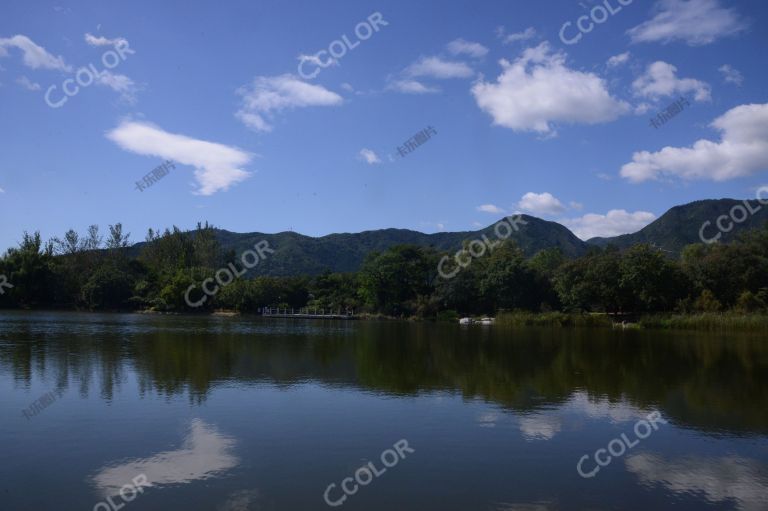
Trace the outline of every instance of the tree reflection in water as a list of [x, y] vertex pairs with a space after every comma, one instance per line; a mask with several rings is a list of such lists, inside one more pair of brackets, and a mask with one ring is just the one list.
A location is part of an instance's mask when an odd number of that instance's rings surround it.
[[[713, 433], [764, 434], [768, 431], [768, 345], [761, 339], [745, 335], [562, 329], [461, 328], [452, 324], [389, 322], [298, 322], [253, 318], [143, 317], [135, 315], [93, 315], [47, 314], [37, 322], [34, 314], [4, 313], [5, 328], [0, 346], [0, 366], [21, 385], [28, 385], [34, 373], [57, 382], [60, 389], [75, 384], [84, 397], [98, 387], [102, 399], [109, 401], [128, 373], [135, 373], [142, 395], [151, 392], [169, 396], [187, 393], [192, 402], [202, 403], [213, 389], [227, 382], [246, 384], [264, 382], [284, 387], [308, 381], [325, 385], [357, 388], [389, 395], [412, 395], [440, 391], [496, 403], [510, 410], [529, 413], [544, 407], [558, 406], [579, 395], [614, 403], [624, 402], [641, 410], [656, 409], [678, 425]], [[535, 437], [558, 426], [530, 423], [527, 427]]]

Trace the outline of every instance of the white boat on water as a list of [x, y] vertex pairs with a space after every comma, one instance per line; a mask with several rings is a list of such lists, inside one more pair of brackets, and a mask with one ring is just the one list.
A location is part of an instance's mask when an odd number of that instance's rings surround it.
[[477, 320], [467, 317], [459, 319], [459, 323], [462, 325], [480, 324], [485, 325], [491, 325], [495, 323], [495, 318], [484, 317], [479, 320]]

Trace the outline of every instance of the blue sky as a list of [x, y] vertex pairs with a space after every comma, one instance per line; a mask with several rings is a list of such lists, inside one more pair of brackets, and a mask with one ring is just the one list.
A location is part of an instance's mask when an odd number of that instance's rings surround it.
[[[765, 63], [768, 4], [758, 0], [451, 1], [280, 1], [185, 2], [183, 9], [161, 2], [34, 2], [4, 1], [0, 15], [0, 251], [16, 244], [24, 231], [39, 230], [46, 239], [72, 228], [84, 233], [88, 225], [122, 222], [134, 241], [142, 241], [148, 227], [191, 227], [203, 220], [235, 232], [293, 230], [310, 236], [399, 226], [425, 232], [469, 230], [492, 223], [504, 213], [521, 211], [565, 224], [582, 238], [636, 231], [675, 205], [705, 198], [749, 198], [768, 181], [768, 102]], [[134, 184], [168, 158], [176, 163], [168, 175], [141, 192]], [[682, 97], [687, 101], [677, 115], [654, 129], [650, 119]], [[404, 157], [397, 153], [409, 138], [430, 126], [436, 133]]]

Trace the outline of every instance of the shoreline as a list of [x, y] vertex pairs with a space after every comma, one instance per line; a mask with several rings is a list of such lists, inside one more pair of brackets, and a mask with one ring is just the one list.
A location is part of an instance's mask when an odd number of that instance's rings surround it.
[[[461, 325], [465, 326], [492, 326], [504, 328], [516, 327], [573, 328], [594, 328], [649, 331], [662, 330], [725, 332], [768, 332], [768, 314], [723, 312], [686, 314], [672, 313], [656, 313], [640, 315], [627, 314], [621, 315], [613, 315], [605, 313], [574, 313], [552, 312], [539, 313], [499, 311], [496, 315], [478, 315], [466, 316], [475, 319], [486, 317], [496, 318], [493, 325]], [[298, 316], [294, 317], [277, 316], [223, 309], [197, 313], [151, 310], [118, 310], [94, 311], [83, 309], [53, 308], [8, 308], [0, 311], [41, 312], [156, 315], [229, 318], [240, 317], [257, 317], [257, 318], [314, 320], [323, 319], [338, 321], [398, 321], [432, 323], [459, 323], [460, 315], [446, 314], [435, 317], [395, 317], [377, 313], [362, 313], [346, 318], [315, 318]]]
[[[497, 324], [504, 326], [531, 326], [572, 328], [576, 327], [589, 328], [607, 328], [627, 330], [664, 330], [755, 332], [768, 331], [768, 314], [726, 312], [722, 313], [697, 313], [691, 314], [669, 313], [652, 313], [648, 314], [615, 316], [604, 313], [581, 314], [556, 312], [548, 313], [516, 313], [502, 312], [497, 315]], [[622, 318], [627, 318], [621, 321], [616, 321]]]

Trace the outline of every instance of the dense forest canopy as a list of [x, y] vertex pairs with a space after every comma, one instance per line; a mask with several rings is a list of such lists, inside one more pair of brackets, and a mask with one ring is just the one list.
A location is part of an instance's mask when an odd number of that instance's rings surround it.
[[[731, 243], [695, 244], [685, 247], [679, 260], [648, 244], [637, 244], [623, 250], [613, 246], [593, 247], [581, 257], [569, 258], [556, 248], [545, 249], [528, 258], [515, 242], [507, 239], [447, 278], [438, 271], [440, 259], [454, 254], [416, 245], [399, 245], [369, 254], [358, 272], [284, 277], [254, 276], [242, 267], [241, 254], [221, 249], [213, 227], [206, 223], [187, 233], [175, 227], [161, 232], [150, 229], [136, 257], [128, 249], [130, 236], [118, 222], [105, 237], [94, 224], [82, 235], [72, 230], [43, 244], [39, 233], [25, 234], [18, 247], [9, 249], [0, 260], [0, 272], [11, 287], [0, 288], [0, 308], [69, 308], [93, 310], [148, 310], [178, 312], [201, 312], [219, 309], [256, 312], [263, 307], [312, 308], [431, 318], [459, 314], [490, 314], [503, 310], [628, 313], [723, 311], [758, 312], [768, 308], [768, 226], [744, 232]], [[243, 275], [222, 286], [200, 306], [191, 308], [184, 295], [197, 288], [206, 280], [215, 281], [218, 269], [240, 268]]]

